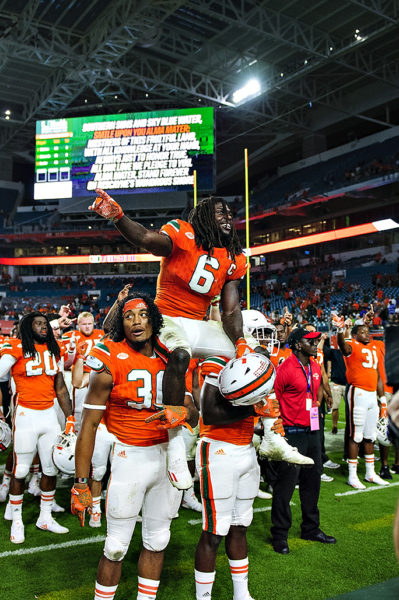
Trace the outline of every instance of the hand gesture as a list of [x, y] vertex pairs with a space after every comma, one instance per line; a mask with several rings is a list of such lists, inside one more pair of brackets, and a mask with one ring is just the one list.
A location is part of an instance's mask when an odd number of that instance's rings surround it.
[[185, 425], [192, 433], [192, 428], [186, 421], [188, 415], [186, 407], [182, 406], [166, 406], [160, 411], [151, 416], [146, 418], [144, 422], [149, 423], [159, 419], [160, 422], [157, 426], [158, 429], [172, 429], [181, 425]]
[[71, 513], [78, 517], [81, 527], [84, 527], [86, 510], [90, 515], [92, 508], [92, 496], [90, 490], [88, 486], [82, 489], [75, 488], [74, 485], [71, 490]]
[[126, 284], [118, 294], [117, 298], [118, 302], [122, 302], [128, 295], [129, 291], [132, 287], [132, 284]]
[[120, 205], [107, 194], [104, 190], [98, 188], [95, 190], [98, 195], [92, 205], [91, 204], [88, 208], [101, 216], [114, 222], [115, 223], [119, 221], [122, 217], [124, 213]]

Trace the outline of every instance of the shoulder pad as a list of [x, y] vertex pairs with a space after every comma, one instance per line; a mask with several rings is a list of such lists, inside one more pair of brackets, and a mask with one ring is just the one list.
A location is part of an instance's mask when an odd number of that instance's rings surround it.
[[100, 372], [105, 369], [105, 366], [103, 362], [99, 359], [89, 354], [86, 358], [86, 366], [95, 371]]

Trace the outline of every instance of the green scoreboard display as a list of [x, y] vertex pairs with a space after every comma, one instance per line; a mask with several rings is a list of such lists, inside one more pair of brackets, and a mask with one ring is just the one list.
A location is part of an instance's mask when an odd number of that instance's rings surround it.
[[71, 118], [41, 121], [36, 122], [36, 150], [34, 198], [38, 200], [91, 196], [96, 187], [103, 188], [113, 195], [129, 193], [192, 190], [194, 182], [194, 171], [196, 171], [197, 189], [203, 191], [211, 191], [214, 187], [214, 160], [215, 152], [213, 107], [204, 107], [137, 113]]

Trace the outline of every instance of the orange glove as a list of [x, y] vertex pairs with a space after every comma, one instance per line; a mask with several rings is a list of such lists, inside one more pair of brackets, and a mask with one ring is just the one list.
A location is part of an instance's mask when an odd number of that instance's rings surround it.
[[149, 423], [159, 419], [160, 422], [157, 426], [158, 429], [171, 429], [183, 425], [187, 427], [192, 433], [193, 431], [190, 425], [186, 423], [186, 419], [188, 415], [186, 407], [182, 406], [168, 406], [164, 408], [164, 409], [145, 419], [145, 423]]
[[262, 417], [271, 418], [276, 418], [280, 416], [280, 407], [277, 398], [266, 397], [264, 401], [260, 401], [254, 405], [254, 409], [256, 414]]
[[240, 358], [246, 354], [251, 353], [255, 352], [254, 351], [247, 343], [245, 339], [246, 338], [241, 337], [236, 340], [235, 344], [236, 352], [236, 358]]
[[387, 405], [385, 396], [382, 396], [379, 398], [380, 402], [380, 418], [387, 418]]
[[65, 430], [65, 434], [74, 433], [75, 429], [75, 417], [72, 415], [71, 415], [67, 417]]
[[91, 512], [92, 504], [92, 496], [90, 490], [88, 486], [82, 489], [78, 489], [73, 486], [71, 490], [71, 513], [77, 516], [79, 520], [81, 527], [84, 527], [85, 517], [86, 509], [90, 515]]
[[272, 427], [271, 426], [271, 431], [275, 431], [273, 432], [280, 435], [283, 437], [285, 436], [285, 433], [282, 420], [283, 419], [279, 418], [277, 419], [276, 419]]
[[104, 190], [98, 188], [95, 190], [98, 195], [93, 204], [89, 206], [89, 210], [95, 211], [99, 215], [116, 223], [122, 218], [124, 214], [122, 209], [120, 205], [109, 196]]

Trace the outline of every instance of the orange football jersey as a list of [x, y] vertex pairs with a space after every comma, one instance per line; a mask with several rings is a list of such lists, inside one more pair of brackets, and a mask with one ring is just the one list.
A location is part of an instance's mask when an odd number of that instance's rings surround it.
[[109, 432], [113, 433], [121, 442], [135, 446], [150, 446], [168, 441], [167, 431], [157, 429], [158, 420], [147, 424], [144, 420], [162, 407], [162, 381], [165, 368], [164, 362], [158, 356], [148, 357], [135, 351], [131, 347], [126, 341], [116, 342], [107, 339], [102, 342], [98, 342], [92, 349], [86, 360], [86, 364], [91, 370], [98, 371], [105, 369], [111, 374], [113, 381], [113, 387], [107, 402], [107, 408], [104, 414], [104, 421]]
[[[247, 445], [251, 443], [254, 431], [254, 417], [250, 416], [229, 425], [205, 425], [200, 415], [200, 437], [206, 437], [212, 439], [231, 443], [237, 445]], [[228, 359], [216, 356], [205, 359], [200, 365], [200, 383], [202, 387], [206, 375], [217, 379], [218, 374], [228, 362]]]
[[346, 368], [346, 377], [349, 385], [361, 388], [367, 391], [376, 391], [378, 378], [378, 365], [380, 352], [376, 344], [372, 341], [366, 345], [359, 342], [353, 339], [347, 339], [344, 341], [352, 347], [352, 353], [348, 356], [344, 357]]
[[272, 356], [271, 355], [270, 360], [275, 368], [276, 369], [287, 358], [292, 354], [292, 350], [291, 349], [284, 346], [282, 347], [280, 347], [277, 356]]
[[11, 338], [3, 344], [0, 352], [1, 356], [8, 354], [14, 357], [17, 361], [11, 369], [11, 375], [15, 382], [17, 398], [17, 404], [27, 408], [38, 410], [44, 410], [50, 408], [54, 403], [55, 392], [54, 387], [54, 379], [59, 370], [56, 357], [48, 351], [47, 344], [41, 344], [35, 343], [36, 357], [24, 357], [22, 350], [22, 345], [21, 340], [15, 338]]
[[157, 283], [156, 303], [161, 313], [169, 316], [180, 317], [202, 320], [205, 316], [212, 298], [220, 294], [221, 290], [226, 282], [240, 279], [246, 274], [246, 259], [243, 253], [236, 256], [234, 262], [229, 256], [225, 248], [215, 248], [211, 256], [201, 247], [196, 246], [193, 228], [189, 223], [179, 220], [173, 220], [164, 225], [161, 229], [162, 233], [170, 238], [173, 244], [172, 253], [167, 257], [162, 258], [160, 272]]
[[93, 329], [93, 333], [88, 336], [84, 335], [83, 333], [78, 330], [69, 331], [63, 334], [63, 338], [68, 337], [68, 342], [72, 335], [74, 334], [76, 345], [85, 343], [86, 347], [85, 356], [87, 356], [94, 345], [99, 339], [105, 335], [105, 332], [101, 329]]

